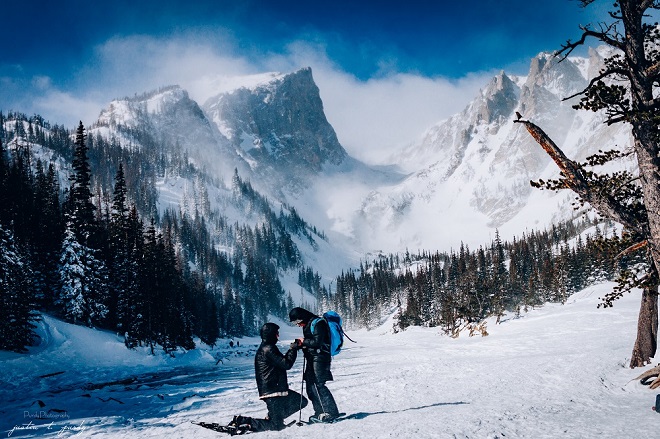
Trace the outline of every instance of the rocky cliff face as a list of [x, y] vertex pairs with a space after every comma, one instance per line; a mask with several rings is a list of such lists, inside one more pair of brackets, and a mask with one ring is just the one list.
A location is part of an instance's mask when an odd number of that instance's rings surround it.
[[290, 74], [277, 77], [269, 82], [248, 88], [244, 87], [208, 100], [204, 106], [205, 112], [231, 144], [249, 161], [256, 173], [285, 176], [283, 182], [292, 189], [303, 184], [309, 177], [320, 172], [325, 164], [339, 165], [347, 156], [324, 113], [319, 91], [313, 79], [311, 69], [307, 68]]

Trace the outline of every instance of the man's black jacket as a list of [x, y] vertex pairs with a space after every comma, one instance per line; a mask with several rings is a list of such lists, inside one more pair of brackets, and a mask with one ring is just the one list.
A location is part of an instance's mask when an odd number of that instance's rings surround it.
[[284, 356], [273, 342], [262, 341], [255, 356], [255, 372], [257, 385], [260, 398], [278, 395], [289, 390], [286, 371], [292, 367], [297, 357], [297, 351], [290, 348]]

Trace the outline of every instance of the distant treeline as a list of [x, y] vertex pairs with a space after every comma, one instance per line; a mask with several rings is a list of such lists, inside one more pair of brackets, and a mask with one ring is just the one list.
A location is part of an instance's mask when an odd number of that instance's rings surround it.
[[[617, 258], [616, 246], [606, 244], [612, 240], [603, 237], [603, 229], [610, 230], [613, 225], [606, 223], [597, 227], [598, 221], [584, 218], [555, 225], [549, 230], [528, 232], [510, 242], [502, 241], [498, 232], [489, 246], [471, 250], [465, 245], [449, 252], [425, 252], [383, 255], [373, 261], [363, 262], [357, 270], [348, 270], [336, 278], [334, 292], [319, 295], [322, 309], [335, 308], [351, 325], [373, 327], [381, 323], [383, 317], [396, 312], [396, 330], [402, 330], [410, 326], [427, 326], [438, 327], [452, 336], [467, 328], [475, 330], [485, 318], [493, 316], [501, 317], [505, 311], [517, 313], [548, 302], [564, 303], [569, 295], [593, 283], [614, 279], [622, 268], [638, 262], [627, 257]], [[590, 227], [595, 227], [592, 234], [581, 234]]]

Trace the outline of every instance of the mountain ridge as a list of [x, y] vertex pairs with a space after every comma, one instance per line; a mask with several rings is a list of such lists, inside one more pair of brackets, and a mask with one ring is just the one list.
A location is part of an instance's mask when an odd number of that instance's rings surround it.
[[[563, 98], [581, 90], [603, 61], [602, 49], [591, 50], [588, 58], [570, 58], [561, 63], [545, 52], [532, 59], [527, 76], [514, 76], [501, 70], [461, 112], [433, 125], [416, 141], [402, 147], [401, 152], [391, 158], [392, 165], [376, 167], [364, 164], [347, 153], [324, 114], [323, 104], [310, 67], [283, 74], [271, 72], [233, 80], [225, 79], [220, 91], [200, 106], [182, 87], [171, 85], [129, 98], [113, 100], [90, 128], [90, 134], [116, 138], [125, 148], [154, 148], [158, 154], [176, 155], [209, 176], [207, 193], [226, 193], [235, 172], [270, 199], [274, 210], [283, 205], [295, 207], [311, 224], [327, 233], [331, 244], [348, 264], [373, 251], [400, 252], [409, 248], [446, 249], [465, 242], [475, 246], [487, 241], [498, 228], [505, 239], [530, 228], [542, 228], [580, 214], [570, 209], [571, 194], [533, 191], [528, 181], [556, 176], [555, 166], [530, 136], [513, 122], [516, 110], [543, 127], [569, 155], [579, 161], [603, 144], [612, 143], [622, 147], [629, 141], [629, 133], [619, 127], [606, 127], [598, 114], [576, 111]], [[183, 200], [165, 193], [164, 181], [177, 175], [166, 175], [158, 187], [170, 207]], [[196, 187], [201, 182], [178, 182], [175, 187]]]
[[[474, 245], [487, 241], [497, 227], [508, 238], [530, 227], [548, 227], [551, 223], [580, 215], [569, 206], [573, 196], [569, 191], [552, 193], [533, 190], [529, 180], [557, 177], [558, 171], [555, 165], [528, 133], [514, 122], [516, 111], [541, 126], [570, 157], [580, 160], [608, 144], [608, 148], [624, 148], [630, 141], [629, 131], [624, 127], [606, 127], [600, 114], [573, 110], [576, 97], [568, 101], [563, 99], [584, 89], [591, 74], [599, 70], [603, 58], [600, 50], [592, 50], [588, 58], [569, 58], [561, 62], [548, 53], [542, 53], [531, 60], [528, 76], [511, 78], [501, 71], [463, 111], [430, 127], [418, 141], [405, 147], [399, 155], [392, 157], [411, 173], [400, 186], [382, 189], [365, 201], [361, 211], [365, 222], [400, 235], [400, 241], [428, 248], [454, 246], [465, 240]], [[434, 227], [426, 226], [423, 233], [410, 232], [405, 219], [422, 216], [439, 218], [441, 227], [448, 228], [447, 232], [434, 232]], [[398, 219], [383, 224], [383, 210], [399, 210]], [[634, 164], [630, 160], [620, 165], [634, 171]], [[470, 241], [470, 235], [480, 237]]]

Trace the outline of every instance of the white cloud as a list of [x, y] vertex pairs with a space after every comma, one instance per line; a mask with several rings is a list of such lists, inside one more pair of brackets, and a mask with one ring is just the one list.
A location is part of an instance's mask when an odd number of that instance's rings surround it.
[[75, 128], [80, 120], [84, 125], [88, 125], [96, 121], [100, 111], [99, 103], [92, 99], [87, 99], [83, 96], [80, 97], [48, 87], [43, 89], [34, 97], [33, 104], [35, 113], [42, 115], [52, 123], [63, 124], [68, 128]]
[[52, 81], [50, 77], [46, 76], [36, 76], [32, 78], [32, 85], [38, 89], [41, 90], [46, 90], [52, 87]]
[[218, 77], [229, 77], [274, 71], [287, 72], [310, 66], [320, 91], [328, 119], [335, 129], [340, 141], [352, 156], [370, 163], [379, 163], [393, 151], [418, 138], [431, 125], [461, 110], [474, 96], [490, 75], [475, 75], [456, 81], [392, 71], [395, 61], [388, 60], [379, 77], [362, 81], [339, 68], [327, 55], [322, 43], [295, 42], [289, 45], [284, 53], [249, 54], [240, 52], [232, 36], [221, 31], [191, 32], [165, 38], [140, 35], [111, 39], [96, 48], [95, 55], [73, 78], [71, 88], [64, 90], [49, 78], [41, 76], [33, 78], [34, 108], [24, 110], [39, 112], [50, 121], [73, 126], [79, 119], [88, 124], [94, 120], [111, 99], [138, 94], [166, 85], [180, 84], [201, 104], [213, 94]]
[[479, 87], [485, 83], [485, 79], [476, 76], [454, 83], [442, 78], [429, 78], [411, 74], [397, 73], [364, 82], [338, 71], [322, 71], [316, 74], [328, 119], [335, 128], [341, 143], [356, 157], [370, 163], [380, 163], [396, 150], [420, 137], [431, 125], [463, 109], [467, 103], [475, 97]]

